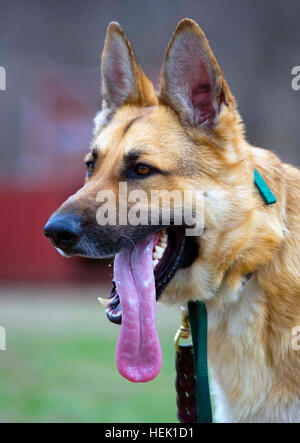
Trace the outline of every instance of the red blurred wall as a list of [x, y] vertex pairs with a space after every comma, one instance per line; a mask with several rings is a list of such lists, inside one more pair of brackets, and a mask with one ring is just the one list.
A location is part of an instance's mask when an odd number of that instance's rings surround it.
[[111, 272], [108, 267], [108, 263], [84, 259], [76, 257], [67, 259], [61, 256], [51, 245], [49, 241], [43, 234], [43, 227], [50, 215], [74, 190], [60, 188], [52, 190], [25, 190], [20, 187], [0, 187], [1, 226], [0, 233], [1, 252], [0, 257], [0, 281], [29, 281], [68, 282], [105, 281], [109, 280]]

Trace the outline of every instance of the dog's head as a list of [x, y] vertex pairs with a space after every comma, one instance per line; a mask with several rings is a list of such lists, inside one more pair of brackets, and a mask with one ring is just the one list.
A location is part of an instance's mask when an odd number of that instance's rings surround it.
[[[232, 95], [204, 34], [198, 25], [190, 19], [184, 19], [178, 25], [167, 49], [162, 69], [160, 93], [156, 95], [151, 83], [137, 62], [132, 46], [118, 24], [112, 22], [108, 28], [102, 59], [102, 79], [103, 109], [96, 117], [94, 135], [90, 152], [86, 158], [87, 177], [84, 186], [61, 206], [50, 219], [44, 229], [54, 246], [67, 257], [75, 254], [96, 258], [113, 256], [136, 245], [146, 245], [153, 248], [154, 271], [158, 295], [169, 285], [165, 294], [179, 301], [179, 295], [187, 299], [197, 296], [206, 298], [212, 295], [245, 246], [251, 233], [251, 219], [254, 207], [253, 186], [253, 171], [247, 159], [248, 152], [243, 136], [243, 127]], [[157, 207], [152, 201], [153, 191], [177, 192], [182, 196], [186, 190], [196, 190], [202, 198], [201, 213], [204, 217], [204, 225], [200, 236], [186, 236], [186, 222], [175, 220], [175, 197], [165, 203], [163, 198], [159, 200], [159, 216], [152, 219], [151, 211]], [[236, 284], [241, 276], [251, 271], [251, 264], [240, 263], [232, 277], [232, 284]], [[195, 214], [195, 200], [190, 198], [183, 206]], [[170, 221], [163, 219], [162, 212], [170, 207]], [[105, 224], [105, 217], [111, 221]]]

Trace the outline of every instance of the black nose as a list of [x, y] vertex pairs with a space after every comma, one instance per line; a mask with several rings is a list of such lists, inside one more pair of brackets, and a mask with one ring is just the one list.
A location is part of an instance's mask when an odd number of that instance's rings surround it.
[[69, 248], [75, 245], [78, 241], [81, 233], [82, 225], [81, 221], [81, 217], [76, 214], [54, 214], [48, 221], [44, 227], [44, 233], [54, 244], [56, 246], [63, 249]]

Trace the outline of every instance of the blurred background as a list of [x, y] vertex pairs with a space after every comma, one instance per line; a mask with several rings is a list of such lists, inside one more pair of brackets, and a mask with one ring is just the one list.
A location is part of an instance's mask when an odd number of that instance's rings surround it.
[[85, 174], [83, 159], [90, 143], [93, 117], [100, 108], [100, 58], [107, 25], [112, 20], [119, 21], [133, 44], [142, 67], [157, 87], [165, 49], [176, 24], [182, 17], [191, 17], [203, 27], [237, 101], [246, 125], [248, 140], [255, 145], [270, 148], [284, 160], [300, 166], [300, 136], [299, 113], [300, 93], [291, 89], [292, 67], [300, 65], [300, 2], [296, 0], [168, 0], [161, 1], [145, 0], [84, 0], [50, 0], [0, 0], [0, 65], [6, 69], [6, 91], [0, 91], [0, 198], [1, 218], [0, 241], [0, 325], [7, 329], [7, 351], [0, 351], [0, 421], [100, 421], [105, 422], [176, 421], [173, 338], [180, 317], [177, 310], [158, 306], [158, 326], [163, 348], [164, 361], [162, 372], [156, 380], [144, 385], [131, 384], [119, 376], [113, 359], [119, 328], [108, 323], [96, 297], [109, 294], [111, 274], [109, 264], [75, 258], [67, 260], [59, 256], [42, 234], [42, 228], [49, 216], [65, 198], [81, 186]]

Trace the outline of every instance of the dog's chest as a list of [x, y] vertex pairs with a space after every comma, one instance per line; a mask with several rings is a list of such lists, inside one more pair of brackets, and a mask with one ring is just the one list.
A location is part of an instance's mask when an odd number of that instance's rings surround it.
[[268, 366], [265, 350], [264, 335], [265, 320], [264, 303], [264, 296], [253, 278], [251, 279], [242, 290], [237, 301], [221, 308], [208, 307], [208, 350], [210, 367], [212, 374], [213, 393], [215, 397], [216, 413], [216, 420], [223, 422], [234, 422], [250, 420], [249, 413], [254, 416], [267, 396], [272, 384], [272, 374]]

